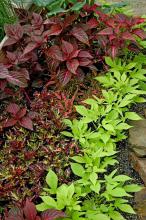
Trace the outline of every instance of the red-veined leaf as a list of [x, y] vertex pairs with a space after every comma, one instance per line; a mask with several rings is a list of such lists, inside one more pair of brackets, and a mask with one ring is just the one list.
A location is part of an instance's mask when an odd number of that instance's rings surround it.
[[127, 31], [128, 32], [125, 32], [122, 34], [122, 38], [126, 40], [136, 41], [134, 37], [131, 33]]
[[93, 59], [93, 57], [88, 51], [82, 50], [81, 50], [78, 55], [78, 57], [85, 58]]
[[3, 47], [12, 45], [18, 42], [17, 41], [17, 40], [13, 38], [8, 38], [4, 43]]
[[[8, 119], [7, 120], [2, 122], [2, 126], [5, 128], [14, 126], [17, 122], [17, 120], [12, 118]], [[14, 220], [13, 218], [12, 220]]]
[[112, 35], [113, 33], [113, 28], [109, 27], [110, 28], [106, 28], [102, 30], [99, 32], [98, 31], [98, 35]]
[[73, 59], [68, 61], [67, 61], [66, 65], [67, 65], [68, 70], [74, 74], [76, 74], [77, 69], [79, 66], [79, 61], [77, 59]]
[[82, 28], [78, 27], [74, 27], [72, 31], [71, 32], [72, 35], [76, 38], [83, 43], [88, 45], [89, 47], [89, 41], [88, 36], [84, 30]]
[[9, 76], [9, 72], [7, 68], [2, 64], [0, 62], [0, 79], [5, 79]]
[[47, 55], [52, 58], [60, 61], [64, 61], [63, 55], [61, 50], [60, 50], [59, 46], [55, 45], [53, 46], [51, 46], [47, 52]]
[[[25, 76], [24, 73], [22, 70], [22, 69], [19, 71], [11, 71], [9, 72], [9, 76], [6, 78], [8, 82], [23, 88], [27, 87], [27, 83], [28, 79], [27, 80], [28, 76], [26, 79], [26, 75]], [[26, 71], [25, 73], [26, 74]]]
[[63, 86], [65, 86], [70, 80], [72, 76], [71, 72], [68, 70], [64, 70], [63, 72], [63, 69], [60, 73], [60, 71], [58, 72], [59, 78], [60, 81]]
[[6, 35], [10, 38], [12, 38], [18, 41], [19, 40], [22, 38], [23, 34], [23, 27], [19, 24], [7, 24], [6, 26], [5, 24], [4, 30], [5, 28]]
[[23, 213], [23, 212], [20, 208], [16, 207], [14, 208], [13, 208], [9, 211], [8, 215], [9, 216], [4, 219], [6, 220], [24, 220]]
[[72, 44], [67, 41], [63, 40], [62, 41], [61, 48], [67, 58], [72, 52], [73, 52], [74, 48]]
[[16, 115], [20, 109], [20, 108], [17, 104], [13, 103], [11, 103], [7, 106], [6, 111], [14, 115]]
[[15, 63], [17, 59], [16, 53], [7, 51], [6, 54], [7, 57], [11, 63]]
[[79, 65], [82, 66], [87, 66], [92, 63], [90, 59], [86, 58], [80, 58], [79, 61]]
[[70, 55], [68, 59], [70, 59], [78, 57], [78, 55], [80, 51], [81, 50], [78, 50], [74, 49], [74, 50]]
[[6, 88], [7, 82], [6, 80], [0, 80], [0, 90], [2, 90], [2, 91]]
[[91, 29], [96, 28], [99, 24], [99, 23], [96, 18], [91, 18], [87, 23], [89, 29]]
[[53, 35], [57, 36], [58, 35], [62, 32], [62, 28], [60, 24], [55, 24], [51, 26], [50, 30], [45, 31], [43, 34], [44, 37], [48, 37]]
[[134, 29], [133, 32], [133, 34], [137, 35], [139, 37], [143, 40], [144, 39], [146, 39], [146, 32], [144, 30], [137, 28], [139, 29]]
[[33, 131], [33, 124], [31, 119], [27, 116], [26, 116], [22, 118], [19, 122], [20, 125], [25, 128]]
[[19, 110], [16, 115], [16, 118], [20, 119], [25, 116], [27, 111], [26, 108], [23, 108]]
[[36, 220], [37, 212], [35, 206], [32, 202], [27, 199], [25, 205], [24, 209], [23, 209], [25, 217], [27, 218], [25, 219], [32, 220]]
[[39, 46], [40, 45], [36, 42], [30, 42], [26, 47], [24, 50], [23, 55], [27, 55], [26, 54], [31, 52]]
[[33, 27], [38, 28], [43, 24], [43, 20], [40, 14], [34, 13], [33, 14], [33, 18], [31, 22], [33, 26]]
[[48, 209], [47, 211], [43, 212], [41, 216], [42, 220], [54, 220], [59, 218], [63, 218], [66, 217], [65, 213], [62, 211], [57, 210], [53, 209]]
[[68, 27], [69, 26], [77, 19], [79, 15], [77, 14], [71, 14], [73, 15], [66, 16], [64, 20], [63, 27], [64, 28]]

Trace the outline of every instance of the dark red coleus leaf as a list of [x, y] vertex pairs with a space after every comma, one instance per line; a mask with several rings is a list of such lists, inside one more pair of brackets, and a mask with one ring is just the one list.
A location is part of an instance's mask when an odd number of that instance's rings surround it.
[[62, 40], [61, 48], [64, 53], [64, 54], [66, 57], [67, 59], [72, 52], [73, 52], [74, 48], [72, 44], [64, 40]]
[[77, 19], [79, 15], [77, 14], [71, 14], [73, 15], [66, 16], [63, 23], [63, 28], [65, 28], [69, 26]]
[[9, 76], [6, 78], [8, 82], [18, 86], [22, 88], [28, 87], [27, 86], [27, 82], [29, 79], [29, 75], [27, 70], [26, 69], [22, 69], [18, 71], [11, 71], [9, 72]]
[[122, 38], [126, 40], [136, 41], [132, 33], [131, 33], [127, 31], [122, 34]]
[[20, 208], [16, 207], [14, 208], [13, 208], [9, 211], [8, 216], [4, 219], [7, 220], [25, 220], [23, 216], [23, 212]]
[[7, 81], [5, 80], [0, 80], [0, 90], [4, 91], [4, 89], [5, 89], [7, 85]]
[[91, 6], [87, 4], [85, 4], [83, 8], [84, 8], [85, 11], [90, 12], [95, 12], [96, 11], [99, 6], [100, 8], [100, 5], [99, 4], [95, 4]]
[[88, 45], [89, 47], [89, 40], [88, 36], [84, 30], [82, 28], [78, 27], [74, 27], [71, 32], [72, 35], [77, 39], [83, 43]]
[[9, 82], [20, 87], [25, 87], [27, 86], [27, 82], [29, 79], [29, 75], [27, 70], [25, 69], [24, 68], [18, 71], [8, 71], [8, 69], [2, 64], [0, 64], [0, 77], [1, 79], [5, 79]]
[[11, 103], [7, 106], [6, 111], [14, 115], [16, 115], [20, 109], [20, 108], [17, 104], [13, 103]]
[[13, 118], [9, 118], [5, 121], [2, 121], [2, 127], [5, 128], [14, 126], [17, 122], [17, 120]]
[[31, 20], [32, 25], [35, 29], [40, 28], [43, 23], [43, 19], [42, 19], [41, 15], [37, 14], [38, 13], [33, 13], [33, 17], [32, 22]]
[[53, 209], [50, 209], [48, 210], [44, 212], [43, 212], [41, 216], [42, 220], [54, 220], [59, 218], [63, 218], [66, 217], [65, 213], [62, 211], [57, 210]]
[[25, 128], [33, 131], [33, 124], [31, 119], [27, 116], [26, 116], [22, 118], [19, 122], [20, 125]]
[[5, 78], [9, 77], [9, 72], [7, 68], [2, 64], [0, 62], [0, 79], [7, 79]]
[[68, 70], [61, 70], [63, 71], [58, 71], [59, 79], [61, 84], [64, 86], [69, 82], [72, 76], [72, 73]]
[[48, 51], [47, 54], [48, 56], [52, 58], [60, 61], [64, 61], [63, 55], [61, 50], [60, 50], [59, 46], [55, 45], [53, 46], [51, 46]]
[[21, 25], [20, 24], [16, 24], [12, 25], [14, 24], [8, 24], [10, 25], [5, 25], [4, 29], [5, 28], [6, 35], [10, 38], [15, 39], [17, 41], [21, 39], [23, 35], [23, 29]]
[[60, 24], [56, 24], [52, 25], [50, 29], [44, 32], [43, 35], [44, 37], [48, 37], [53, 35], [57, 36], [62, 32], [62, 28]]
[[8, 53], [6, 55], [9, 60], [12, 64], [17, 64], [18, 61], [16, 53], [7, 51], [6, 53]]
[[27, 111], [26, 108], [23, 108], [19, 110], [16, 115], [16, 118], [20, 119], [25, 116]]
[[24, 50], [23, 55], [23, 56], [31, 52], [39, 46], [37, 42], [30, 42], [26, 47]]
[[37, 213], [36, 208], [34, 204], [35, 203], [33, 203], [27, 199], [25, 205], [24, 209], [23, 209], [25, 217], [26, 217], [26, 220], [36, 220]]
[[77, 69], [79, 66], [79, 61], [76, 59], [70, 59], [72, 60], [68, 60], [66, 64], [68, 69], [71, 73], [76, 74]]
[[98, 31], [98, 35], [112, 35], [113, 33], [113, 28], [109, 27], [107, 28], [106, 28], [102, 30], [99, 32]]
[[87, 23], [89, 29], [96, 28], [99, 24], [99, 23], [96, 18], [91, 18]]
[[142, 40], [145, 39], [146, 39], [146, 32], [143, 30], [139, 28], [135, 29], [131, 32], [141, 38]]
[[132, 18], [132, 24], [135, 25], [140, 24], [146, 22], [146, 19], [144, 18], [138, 17], [134, 17], [136, 18]]
[[4, 43], [3, 47], [12, 45], [18, 42], [17, 41], [17, 40], [13, 38], [10, 38], [6, 39], [6, 41]]
[[78, 57], [82, 58], [86, 58], [93, 59], [93, 57], [88, 51], [82, 50], [81, 50], [78, 55]]
[[91, 60], [87, 58], [80, 58], [79, 61], [79, 65], [82, 66], [89, 66], [87, 65], [91, 64]]

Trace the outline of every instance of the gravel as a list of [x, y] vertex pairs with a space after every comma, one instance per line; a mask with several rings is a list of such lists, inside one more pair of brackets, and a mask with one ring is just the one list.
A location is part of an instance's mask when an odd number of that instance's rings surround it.
[[[135, 171], [131, 166], [128, 158], [129, 154], [128, 147], [128, 140], [123, 140], [125, 141], [120, 142], [117, 147], [117, 151], [119, 151], [119, 153], [117, 155], [117, 159], [119, 162], [119, 164], [117, 166], [118, 172], [121, 174], [127, 175], [131, 177], [134, 180], [131, 182], [137, 184], [142, 185], [144, 184], [137, 172], [135, 172]], [[139, 220], [139, 217], [137, 215], [133, 215], [125, 214], [125, 216], [124, 216], [126, 220]], [[129, 202], [133, 206], [135, 205], [134, 198], [132, 197]]]

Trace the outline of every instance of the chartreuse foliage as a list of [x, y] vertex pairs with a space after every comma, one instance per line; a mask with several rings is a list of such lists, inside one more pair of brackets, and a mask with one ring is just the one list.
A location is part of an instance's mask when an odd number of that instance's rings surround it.
[[131, 193], [139, 191], [141, 187], [137, 185], [127, 183], [131, 178], [125, 175], [118, 175], [116, 169], [109, 173], [108, 168], [113, 166], [118, 162], [115, 158], [116, 152], [116, 142], [126, 138], [125, 131], [131, 127], [127, 122], [127, 119], [134, 120], [139, 120], [141, 117], [134, 112], [129, 111], [129, 106], [136, 102], [142, 102], [146, 101], [139, 95], [146, 93], [139, 88], [139, 81], [145, 81], [143, 66], [135, 62], [127, 63], [123, 63], [120, 59], [114, 60], [107, 57], [106, 62], [109, 66], [109, 71], [106, 75], [95, 78], [101, 83], [105, 89], [102, 92], [102, 98], [95, 97], [85, 100], [83, 105], [76, 106], [76, 110], [80, 115], [79, 119], [71, 121], [67, 119], [64, 121], [69, 129], [63, 132], [64, 135], [75, 140], [80, 145], [82, 150], [82, 154], [72, 157], [70, 165], [73, 173], [76, 177], [76, 180], [69, 185], [63, 184], [59, 186], [57, 176], [51, 169], [48, 173], [46, 180], [49, 188], [44, 188], [44, 193], [40, 196], [43, 202], [37, 206], [38, 211], [43, 211], [49, 209], [65, 210], [66, 218], [62, 219], [71, 220], [121, 220], [125, 219], [121, 213], [124, 212], [132, 214], [135, 213], [133, 209], [128, 203], [127, 198], [131, 197]]

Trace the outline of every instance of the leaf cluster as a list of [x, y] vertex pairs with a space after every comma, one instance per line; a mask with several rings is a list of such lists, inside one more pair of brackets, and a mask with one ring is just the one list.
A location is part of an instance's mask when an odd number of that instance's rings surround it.
[[[75, 140], [81, 147], [82, 151], [82, 155], [79, 154], [70, 158], [71, 162], [70, 164], [72, 172], [78, 179], [70, 184], [65, 184], [59, 185], [57, 175], [50, 169], [46, 178], [48, 188], [44, 188], [42, 195], [41, 194], [42, 203], [36, 206], [39, 211], [43, 211], [52, 208], [59, 210], [65, 210], [67, 217], [62, 219], [71, 220], [101, 219], [110, 220], [119, 220], [126, 219], [122, 216], [121, 211], [132, 214], [135, 213], [133, 209], [129, 204], [127, 198], [132, 197], [131, 193], [139, 191], [142, 188], [138, 185], [126, 183], [132, 178], [122, 174], [120, 175], [116, 174], [118, 170], [113, 170], [110, 174], [107, 169], [119, 162], [116, 159], [116, 143], [125, 138], [125, 131], [131, 127], [127, 122], [127, 119], [134, 120], [141, 120], [140, 116], [133, 112], [129, 112], [129, 107], [133, 102], [146, 101], [139, 96], [144, 93], [139, 87], [139, 80], [143, 80], [136, 77], [140, 67], [136, 67], [136, 71], [130, 71], [137, 65], [133, 63], [123, 63], [119, 58], [115, 61], [108, 57], [106, 59], [107, 64], [112, 67], [107, 74], [101, 77], [97, 77], [97, 80], [101, 81], [103, 85], [107, 90], [102, 90], [102, 98], [95, 97], [85, 100], [83, 105], [77, 105], [76, 110], [79, 114], [81, 118], [72, 120], [66, 119], [64, 120], [65, 124], [69, 127], [71, 131], [65, 131], [61, 133], [66, 136]], [[122, 93], [119, 86], [115, 86], [122, 84], [121, 80], [134, 80], [133, 87], [130, 91], [125, 89]], [[106, 87], [107, 82], [113, 84]], [[117, 74], [115, 78], [113, 72]], [[110, 80], [106, 78], [110, 75]]]

